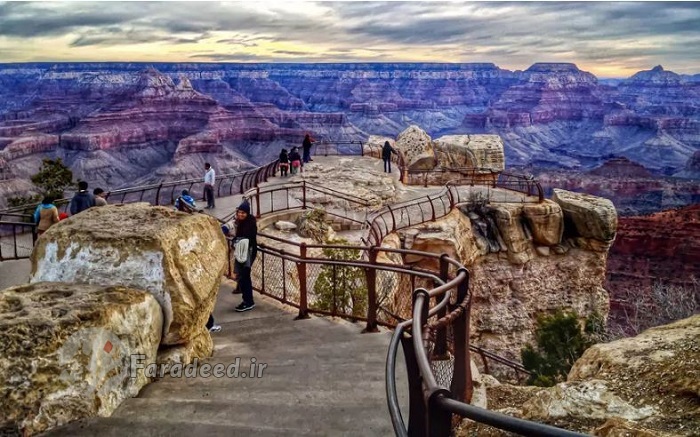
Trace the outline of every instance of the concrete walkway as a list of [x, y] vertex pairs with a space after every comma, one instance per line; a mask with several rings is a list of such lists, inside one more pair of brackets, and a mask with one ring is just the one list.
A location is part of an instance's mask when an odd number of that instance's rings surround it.
[[[229, 364], [240, 358], [242, 372], [250, 368], [251, 357], [266, 365], [261, 378], [164, 378], [145, 387], [137, 398], [128, 399], [108, 418], [95, 418], [79, 422], [51, 431], [48, 436], [202, 436], [232, 436], [248, 434], [267, 436], [307, 435], [312, 436], [384, 436], [393, 435], [386, 402], [384, 378], [384, 368], [390, 333], [361, 334], [362, 325], [316, 317], [298, 321], [293, 320], [296, 313], [256, 294], [256, 309], [245, 313], [235, 313], [232, 308], [240, 302], [240, 295], [231, 295], [231, 285], [223, 284], [219, 295], [214, 317], [224, 330], [213, 335], [215, 346], [214, 356], [204, 362]], [[404, 370], [401, 365], [398, 378], [400, 399], [407, 399]]]

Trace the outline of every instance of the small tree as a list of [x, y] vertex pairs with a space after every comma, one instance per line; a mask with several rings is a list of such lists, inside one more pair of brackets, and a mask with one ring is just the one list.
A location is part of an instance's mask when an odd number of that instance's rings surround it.
[[32, 176], [31, 180], [40, 190], [42, 195], [46, 196], [50, 196], [57, 199], [63, 197], [65, 189], [73, 184], [73, 172], [63, 163], [61, 157], [54, 160], [50, 159], [44, 159], [39, 172]]
[[[578, 321], [578, 317], [575, 312], [567, 313], [558, 310], [555, 314], [538, 318], [535, 336], [537, 344], [536, 348], [528, 344], [521, 352], [521, 356], [524, 367], [533, 373], [527, 383], [540, 386], [551, 386], [565, 379], [574, 363], [593, 342], [592, 337], [581, 331]], [[587, 321], [586, 331], [592, 334], [599, 332], [602, 323], [600, 316], [595, 317], [591, 316]]]
[[[363, 269], [356, 267], [352, 267], [332, 265], [323, 265], [314, 285], [314, 292], [317, 298], [316, 304], [321, 310], [332, 311], [334, 307], [338, 313], [349, 314], [359, 317], [366, 315], [367, 310], [368, 292]], [[326, 258], [333, 260], [353, 261], [360, 259], [360, 249], [336, 249], [324, 248], [323, 253]], [[344, 239], [325, 240], [325, 244], [336, 245], [347, 245], [348, 241]]]

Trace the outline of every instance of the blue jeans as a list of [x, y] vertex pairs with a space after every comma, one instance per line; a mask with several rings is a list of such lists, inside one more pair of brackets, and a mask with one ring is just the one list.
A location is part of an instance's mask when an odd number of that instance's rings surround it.
[[311, 159], [310, 154], [310, 148], [308, 149], [304, 149], [303, 152], [303, 161], [304, 163], [308, 163], [310, 160]]

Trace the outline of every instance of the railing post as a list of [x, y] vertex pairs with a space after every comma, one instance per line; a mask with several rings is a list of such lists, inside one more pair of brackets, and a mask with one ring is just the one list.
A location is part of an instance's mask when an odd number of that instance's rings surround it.
[[473, 390], [469, 344], [469, 324], [470, 304], [471, 296], [468, 292], [469, 286], [469, 272], [463, 268], [459, 272], [465, 272], [467, 276], [458, 286], [457, 293], [457, 303], [453, 308], [462, 303], [465, 299], [469, 300], [464, 312], [456, 319], [453, 326], [454, 368], [452, 382], [450, 389], [453, 399], [461, 402], [470, 403], [472, 398]]
[[307, 267], [305, 262], [307, 249], [306, 244], [302, 242], [300, 245], [300, 257], [301, 261], [297, 262], [298, 276], [299, 278], [300, 294], [299, 313], [295, 320], [305, 319], [309, 319], [308, 310], [307, 279]]
[[[437, 330], [436, 334], [434, 351], [435, 359], [445, 359], [449, 358], [447, 340], [447, 327], [442, 327]], [[447, 254], [443, 253], [440, 258], [440, 279], [445, 283], [449, 281], [449, 263], [447, 262], [448, 256]], [[438, 312], [438, 318], [441, 319], [447, 315], [447, 308], [445, 307]], [[435, 296], [435, 304], [438, 304], [442, 300], [443, 296]]]
[[[414, 345], [411, 337], [404, 333], [401, 339], [401, 343], [403, 350], [405, 360], [409, 392], [409, 412], [408, 435], [412, 437], [424, 437], [428, 436], [427, 429], [427, 412], [423, 390], [423, 382], [416, 358]], [[415, 336], [415, 333], [410, 334]]]
[[161, 189], [163, 184], [161, 182], [160, 185], [158, 187], [156, 192], [155, 205], [158, 206], [160, 205], [160, 195]]
[[377, 286], [377, 272], [376, 267], [378, 251], [376, 246], [372, 246], [369, 250], [369, 259], [370, 267], [365, 268], [368, 296], [368, 304], [367, 323], [366, 328], [362, 331], [363, 333], [370, 332], [378, 332], [377, 321], [377, 294], [376, 290]]
[[260, 187], [258, 186], [256, 186], [256, 218], [260, 218], [261, 214], [260, 203]]
[[360, 145], [361, 156], [365, 157], [364, 156], [364, 146], [362, 141], [359, 141]]
[[306, 206], [306, 182], [304, 179], [302, 182], [302, 189], [303, 193], [302, 200], [302, 208], [304, 211], [307, 207]]

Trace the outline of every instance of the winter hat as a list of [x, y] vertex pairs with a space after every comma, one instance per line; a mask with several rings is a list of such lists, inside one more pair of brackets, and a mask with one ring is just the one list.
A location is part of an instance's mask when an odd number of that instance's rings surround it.
[[245, 212], [248, 214], [250, 214], [250, 205], [247, 201], [243, 201], [238, 207], [237, 210], [240, 210]]

